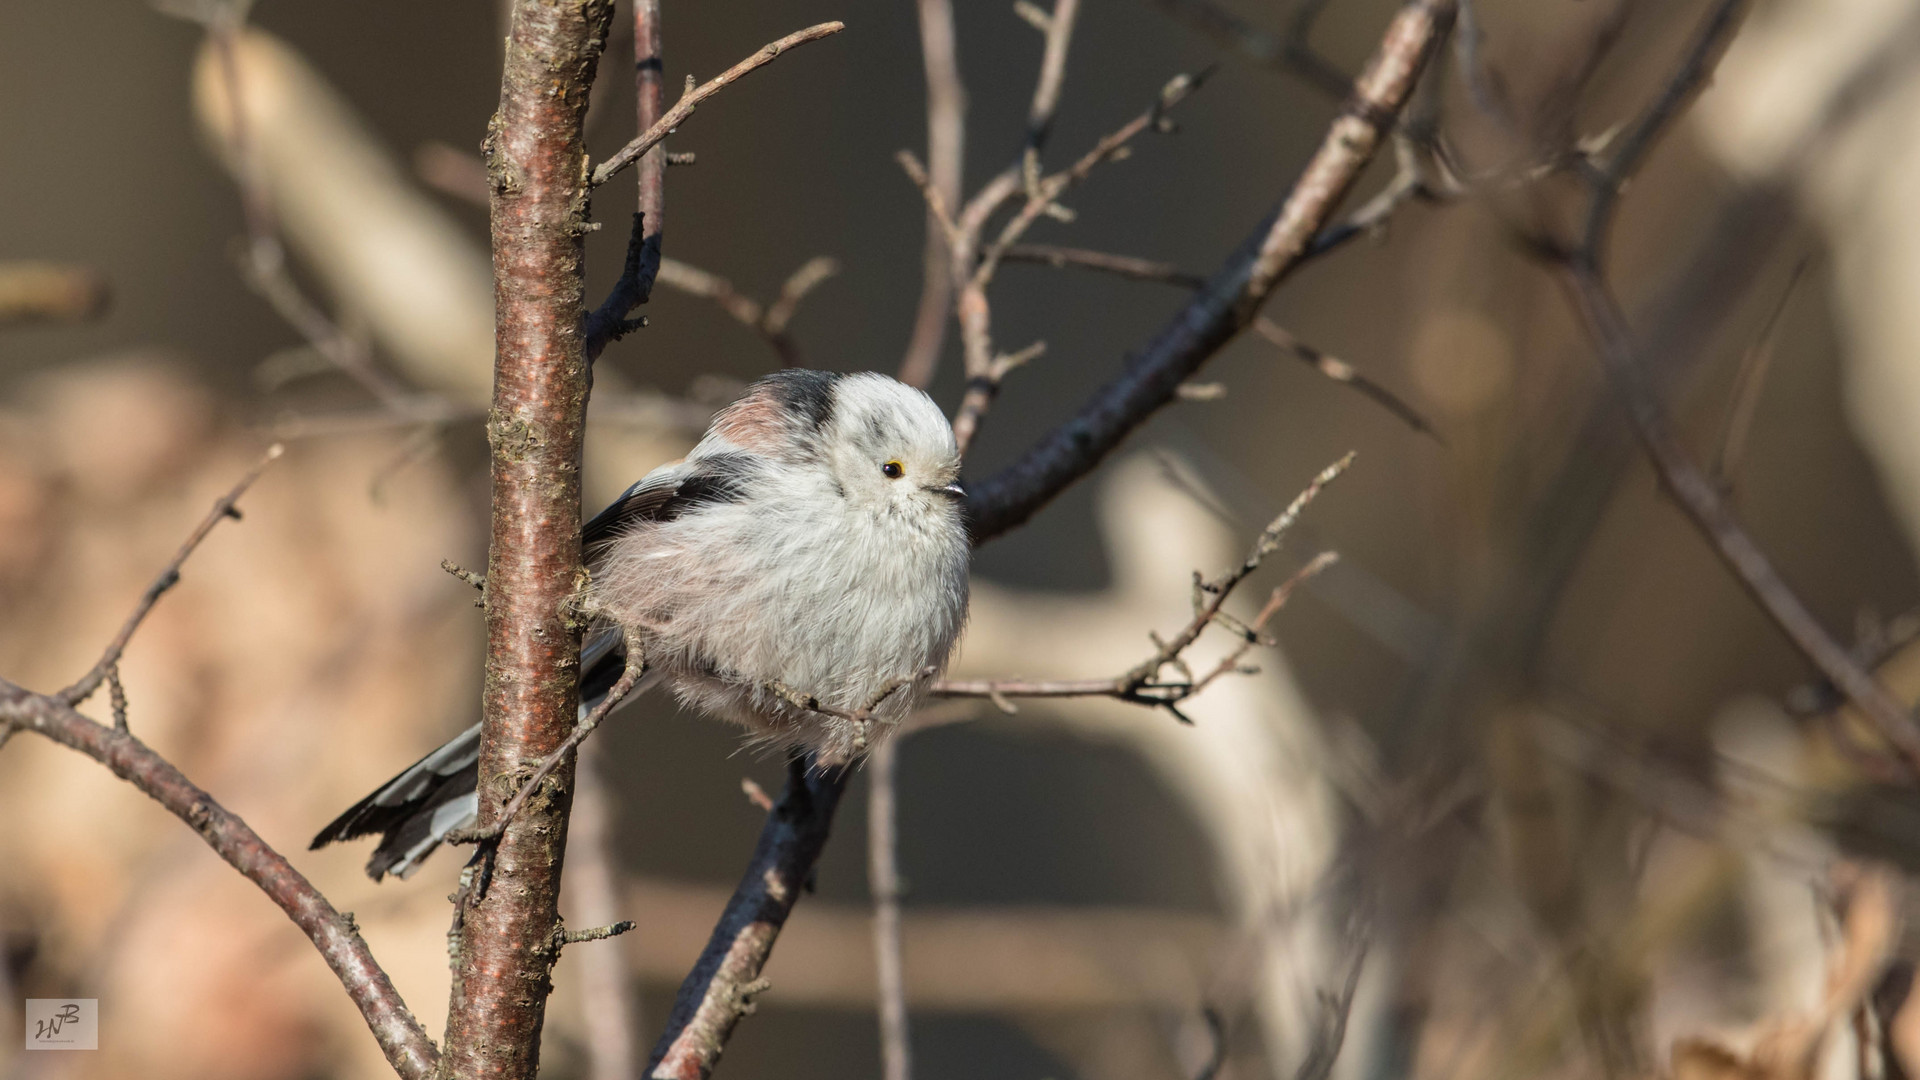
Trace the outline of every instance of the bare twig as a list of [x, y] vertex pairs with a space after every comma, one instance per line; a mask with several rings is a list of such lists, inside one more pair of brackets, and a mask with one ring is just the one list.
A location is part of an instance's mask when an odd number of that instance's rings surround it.
[[[977, 262], [964, 277], [957, 304], [969, 390], [952, 420], [957, 441], [963, 449], [969, 446], [996, 394], [1008, 368], [996, 362], [987, 292], [1004, 254], [1042, 215], [1060, 212], [1058, 197], [1084, 180], [1097, 165], [1120, 157], [1134, 137], [1147, 130], [1166, 130], [1168, 112], [1204, 83], [1206, 72], [1196, 76], [1178, 75], [1165, 85], [1153, 105], [1131, 121], [1106, 136], [1066, 170], [1047, 176], [1039, 176], [1037, 143], [1030, 142], [1020, 169], [1028, 200], [1002, 227], [997, 237], [981, 251]], [[956, 253], [969, 256], [979, 244], [979, 226], [986, 224], [983, 217], [977, 226], [960, 226], [964, 241], [956, 246]], [[1057, 40], [1060, 26], [1056, 21], [1048, 42]]]
[[95, 759], [189, 825], [218, 855], [256, 885], [286, 913], [316, 947], [352, 999], [395, 1071], [406, 1080], [424, 1080], [434, 1073], [440, 1055], [371, 954], [350, 916], [340, 914], [312, 884], [240, 819], [134, 736], [91, 721], [56, 695], [38, 695], [0, 679], [0, 722], [42, 735]]
[[656, 1080], [707, 1080], [739, 1018], [753, 1011], [753, 996], [769, 988], [759, 974], [827, 839], [831, 823], [849, 773], [843, 768], [815, 769], [797, 758], [790, 766], [787, 787], [764, 826], [756, 850], [701, 956], [679, 989], [665, 1032], [651, 1055], [645, 1075]]
[[90, 670], [74, 683], [52, 696], [65, 705], [78, 705], [92, 695], [115, 671], [131, 639], [160, 597], [179, 581], [182, 566], [220, 521], [241, 516], [236, 507], [237, 501], [259, 478], [268, 466], [282, 456], [284, 448], [276, 443], [233, 487], [216, 500], [208, 513], [188, 536], [174, 556], [150, 584], [127, 619]]
[[1356, 87], [1356, 106], [1336, 120], [1287, 199], [1146, 346], [1133, 357], [1122, 374], [1095, 393], [1076, 414], [1034, 445], [1010, 466], [979, 484], [969, 500], [970, 529], [977, 544], [1018, 526], [1061, 491], [1088, 472], [1148, 416], [1174, 398], [1178, 388], [1227, 342], [1250, 324], [1259, 307], [1331, 217], [1341, 199], [1408, 98], [1432, 48], [1453, 18], [1453, 0], [1412, 0], [1398, 11]]
[[[815, 257], [794, 271], [773, 303], [767, 305], [738, 291], [729, 279], [682, 261], [662, 256], [664, 216], [664, 165], [659, 169], [660, 183], [650, 185], [653, 156], [651, 150], [639, 163], [642, 209], [635, 223], [640, 230], [630, 242], [639, 259], [621, 281], [602, 309], [589, 318], [590, 345], [601, 347], [624, 332], [612, 312], [619, 310], [618, 319], [648, 299], [654, 282], [709, 301], [767, 341], [785, 367], [802, 365], [797, 346], [786, 330], [800, 300], [815, 287], [838, 272], [838, 263], [826, 256]], [[424, 181], [451, 194], [486, 207], [489, 197], [485, 166], [478, 156], [441, 143], [428, 143], [420, 149], [418, 167]], [[422, 421], [439, 418], [452, 407], [436, 398], [417, 403]], [[696, 429], [703, 428], [709, 416], [702, 416]], [[596, 410], [601, 410], [606, 402], [595, 400]], [[648, 67], [643, 64], [639, 76], [644, 79]], [[674, 155], [667, 154], [665, 164], [673, 164]]]
[[[928, 142], [927, 149], [929, 184], [948, 207], [959, 204], [963, 179], [966, 97], [958, 68], [955, 25], [951, 0], [916, 0], [927, 89]], [[899, 370], [900, 381], [923, 388], [931, 382], [944, 342], [954, 282], [942, 220], [929, 208], [923, 255], [923, 286], [912, 333]]]
[[867, 771], [869, 787], [868, 828], [868, 875], [873, 904], [873, 938], [876, 955], [876, 977], [883, 1080], [911, 1080], [911, 1053], [906, 1002], [901, 919], [902, 893], [897, 854], [896, 772], [900, 738], [883, 739], [869, 757]]
[[[839, 32], [845, 24], [829, 21], [776, 40], [707, 83], [690, 87], [678, 103], [661, 115], [635, 139], [593, 171], [590, 186], [599, 186], [635, 160], [644, 160], [640, 184], [640, 209], [634, 217], [624, 269], [606, 299], [585, 318], [583, 334], [586, 359], [591, 364], [611, 342], [646, 324], [644, 319], [628, 319], [633, 309], [648, 302], [655, 277], [661, 268], [664, 174], [668, 155], [648, 153], [685, 121], [702, 101], [793, 47]], [[642, 64], [638, 72], [641, 121], [658, 112], [660, 86], [657, 0], [654, 6], [636, 12], [636, 47], [653, 48], [653, 65]], [[656, 69], [649, 81], [647, 67]], [[649, 225], [649, 213], [657, 222]]]
[[1037, 244], [1015, 244], [1007, 247], [1001, 254], [1001, 261], [1043, 264], [1057, 269], [1071, 267], [1095, 270], [1134, 280], [1160, 282], [1192, 289], [1202, 287], [1206, 281], [1205, 275], [1181, 270], [1175, 264], [1078, 248]]
[[803, 44], [829, 36], [844, 29], [844, 23], [833, 21], [808, 27], [770, 43], [713, 79], [692, 88], [648, 129], [595, 168], [591, 178], [591, 187], [602, 185], [669, 135], [708, 98], [755, 70], [769, 63], [784, 52]]
[[1787, 637], [1828, 679], [1856, 705], [1913, 772], [1920, 772], [1920, 733], [1907, 709], [1839, 643], [1831, 637], [1783, 580], [1765, 554], [1732, 513], [1719, 489], [1688, 455], [1658, 397], [1640, 367], [1638, 351], [1623, 316], [1594, 269], [1584, 263], [1565, 264], [1564, 275], [1574, 304], [1593, 338], [1613, 384], [1626, 401], [1635, 429], [1669, 492], [1713, 546], [1717, 554]]
[[279, 237], [276, 215], [264, 181], [248, 119], [236, 45], [245, 17], [245, 5], [220, 5], [206, 25], [223, 77], [230, 113], [230, 144], [235, 163], [232, 171], [240, 190], [248, 237], [239, 263], [245, 282], [327, 360], [384, 404], [397, 405], [416, 395], [376, 365], [364, 342], [342, 331], [322, 309], [305, 295], [288, 270], [285, 248]]
[[644, 676], [646, 668], [638, 642], [629, 638], [626, 665], [622, 674], [598, 705], [576, 724], [562, 742], [542, 759], [491, 822], [449, 832], [445, 842], [456, 844], [490, 842], [498, 839], [555, 770], [570, 760], [572, 754], [623, 701]]
[[[642, 133], [650, 131], [663, 117], [665, 79], [660, 0], [636, 0], [633, 6], [633, 53], [636, 96], [636, 129]], [[664, 187], [668, 156], [664, 145], [656, 144], [655, 148], [640, 155], [636, 169], [637, 205], [641, 234], [638, 239], [642, 249], [657, 253], [663, 250], [664, 214]]]
[[1689, 52], [1653, 102], [1621, 140], [1606, 168], [1589, 173], [1590, 202], [1578, 246], [1564, 251], [1548, 240], [1534, 246], [1553, 260], [1617, 392], [1624, 398], [1634, 429], [1669, 492], [1764, 611], [1821, 673], [1856, 705], [1911, 772], [1920, 773], [1920, 734], [1909, 711], [1843, 646], [1824, 630], [1730, 510], [1721, 490], [1693, 460], [1675, 430], [1658, 393], [1643, 371], [1638, 346], [1604, 278], [1602, 253], [1622, 188], [1660, 137], [1708, 78], [1738, 25], [1745, 6], [1741, 0], [1720, 0], [1704, 17]]
[[125, 732], [129, 731], [127, 698], [117, 665], [108, 669], [107, 678], [110, 707], [116, 731]]
[[[1180, 270], [1175, 264], [1084, 249], [1047, 245], [1012, 245], [1002, 255], [1002, 261], [1037, 263], [1059, 268], [1073, 267], [1098, 271], [1133, 280], [1159, 282], [1197, 289], [1205, 284], [1204, 276]], [[1253, 322], [1254, 331], [1308, 365], [1324, 377], [1347, 385], [1379, 404], [1415, 430], [1439, 440], [1436, 429], [1417, 409], [1349, 364], [1325, 353], [1305, 342], [1263, 315]]]
[[1722, 53], [1737, 31], [1748, 7], [1747, 0], [1717, 0], [1698, 26], [1693, 44], [1654, 102], [1638, 117], [1625, 134], [1613, 141], [1608, 162], [1595, 177], [1580, 246], [1600, 266], [1610, 221], [1623, 187], [1674, 120], [1707, 83]]
[[98, 272], [84, 267], [32, 262], [0, 262], [0, 327], [47, 323], [83, 322], [99, 317], [106, 309], [110, 297], [106, 283]]
[[1055, 0], [1053, 11], [1047, 15], [1042, 31], [1045, 35], [1043, 54], [1035, 89], [1030, 105], [1021, 164], [1023, 179], [1030, 193], [1036, 188], [1041, 175], [1039, 157], [1050, 135], [1058, 109], [1069, 46], [1077, 16], [1079, 0]]
[[[54, 694], [36, 694], [0, 679], [0, 744], [18, 730], [34, 731], [94, 759], [148, 795], [193, 828], [217, 854], [263, 890], [307, 935], [351, 996], [394, 1070], [408, 1080], [424, 1080], [435, 1071], [440, 1055], [368, 950], [350, 916], [343, 916], [294, 868], [248, 826], [127, 730], [125, 697], [118, 678], [119, 657], [158, 597], [179, 580], [181, 566], [222, 518], [239, 516], [233, 505], [281, 451], [277, 445], [215, 504], [152, 584], [92, 671], [76, 684]], [[115, 723], [110, 729], [74, 709], [103, 682], [109, 686]]]
[[[1183, 722], [1191, 722], [1177, 707], [1224, 675], [1240, 669], [1245, 654], [1256, 644], [1272, 645], [1261, 633], [1301, 583], [1333, 564], [1337, 557], [1330, 552], [1317, 555], [1273, 592], [1254, 620], [1243, 624], [1225, 615], [1223, 607], [1231, 592], [1277, 550], [1297, 518], [1326, 485], [1342, 474], [1354, 458], [1351, 453], [1321, 472], [1263, 531], [1243, 563], [1210, 581], [1195, 576], [1194, 615], [1170, 640], [1153, 636], [1157, 649], [1151, 657], [1115, 678], [1090, 680], [942, 680], [931, 691], [945, 697], [986, 697], [1010, 712], [1005, 700], [1017, 697], [1071, 697], [1104, 696], [1131, 703], [1164, 708]], [[1224, 624], [1243, 640], [1204, 676], [1196, 676], [1182, 657], [1210, 625]], [[1178, 675], [1170, 679], [1162, 674], [1170, 666]]]
[[1423, 414], [1401, 398], [1349, 364], [1325, 353], [1299, 338], [1265, 316], [1254, 319], [1253, 329], [1261, 337], [1305, 363], [1319, 374], [1333, 381], [1347, 385], [1376, 403], [1415, 430], [1439, 441], [1440, 435]]
[[1737, 371], [1709, 475], [1724, 489], [1730, 490], [1744, 452], [1772, 360], [1774, 335], [1789, 300], [1811, 262], [1811, 256], [1804, 256], [1796, 263], [1778, 299], [1763, 322], [1753, 343], [1743, 356]]
[[832, 258], [820, 256], [810, 260], [793, 272], [774, 301], [765, 305], [739, 292], [728, 279], [676, 260], [661, 258], [658, 282], [678, 291], [712, 301], [731, 317], [765, 340], [785, 367], [801, 366], [802, 358], [797, 344], [788, 332], [788, 325], [802, 300], [811, 290], [838, 273], [840, 265]]

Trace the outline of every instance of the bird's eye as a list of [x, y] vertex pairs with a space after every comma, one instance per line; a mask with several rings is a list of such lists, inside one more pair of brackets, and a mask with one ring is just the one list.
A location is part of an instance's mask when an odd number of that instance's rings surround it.
[[898, 460], [889, 460], [882, 466], [882, 472], [887, 478], [896, 480], [901, 478], [904, 474], [904, 467]]

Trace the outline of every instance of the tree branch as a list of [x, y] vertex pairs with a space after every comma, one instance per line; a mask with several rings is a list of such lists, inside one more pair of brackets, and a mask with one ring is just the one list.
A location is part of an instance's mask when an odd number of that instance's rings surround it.
[[790, 764], [788, 785], [766, 821], [755, 852], [703, 952], [678, 991], [666, 1029], [651, 1055], [645, 1075], [654, 1080], [707, 1080], [738, 1020], [753, 1010], [752, 997], [770, 986], [759, 974], [827, 839], [834, 814], [850, 773], [844, 768], [817, 769], [798, 759]]
[[[1245, 654], [1255, 645], [1273, 645], [1261, 635], [1298, 586], [1338, 560], [1332, 551], [1316, 556], [1275, 589], [1254, 619], [1245, 624], [1224, 614], [1224, 605], [1235, 588], [1258, 569], [1266, 557], [1277, 551], [1298, 517], [1327, 484], [1338, 478], [1354, 459], [1351, 453], [1319, 473], [1263, 531], [1242, 563], [1210, 581], [1195, 572], [1193, 617], [1173, 638], [1164, 640], [1153, 634], [1157, 652], [1123, 674], [1109, 679], [1077, 680], [944, 680], [933, 684], [933, 694], [950, 697], [986, 697], [1006, 712], [1013, 713], [1012, 697], [1072, 697], [1105, 696], [1131, 703], [1164, 708], [1183, 723], [1191, 723], [1177, 705], [1198, 694], [1225, 674], [1239, 670]], [[1242, 639], [1239, 645], [1204, 675], [1195, 675], [1183, 655], [1209, 627], [1218, 623], [1226, 626]], [[1166, 668], [1173, 667], [1178, 677], [1163, 677]]]
[[340, 914], [314, 886], [238, 817], [192, 783], [172, 765], [132, 735], [92, 721], [55, 695], [38, 695], [0, 679], [0, 730], [27, 729], [97, 760], [189, 825], [218, 855], [256, 885], [306, 934], [353, 1000], [393, 1068], [404, 1080], [427, 1080], [435, 1071], [440, 1055], [367, 948], [350, 916]]
[[1639, 437], [1667, 489], [1740, 582], [1787, 637], [1861, 711], [1912, 772], [1920, 775], [1920, 734], [1908, 709], [1839, 642], [1830, 636], [1780, 576], [1762, 549], [1738, 522], [1718, 488], [1693, 461], [1674, 431], [1666, 410], [1640, 368], [1636, 349], [1621, 312], [1591, 266], [1570, 262], [1562, 271], [1574, 304], [1595, 341], [1611, 381], [1625, 401]]
[[[955, 27], [951, 0], [916, 0], [927, 89], [928, 144], [927, 167], [931, 185], [950, 207], [959, 203], [962, 194], [965, 133], [966, 96], [958, 68]], [[923, 287], [910, 340], [899, 370], [900, 381], [923, 388], [931, 382], [944, 342], [954, 283], [941, 219], [929, 208], [923, 256]]]
[[[612, 343], [645, 322], [626, 318], [634, 308], [647, 302], [661, 262], [666, 153], [650, 153], [707, 98], [794, 47], [844, 30], [844, 23], [828, 22], [804, 29], [769, 44], [709, 82], [688, 89], [679, 102], [644, 129], [642, 134], [592, 171], [591, 187], [598, 187], [634, 161], [643, 159], [640, 183], [640, 209], [634, 217], [624, 271], [604, 302], [587, 317], [584, 331], [586, 359], [590, 365]], [[660, 101], [660, 68], [657, 0], [647, 0], [636, 13], [636, 49], [652, 48], [651, 60], [643, 56], [636, 63], [641, 123], [657, 113]]]
[[[515, 0], [505, 56], [500, 101], [484, 146], [492, 195], [491, 225], [496, 309], [494, 392], [487, 427], [491, 456], [492, 514], [485, 605], [488, 640], [478, 783], [480, 829], [493, 827], [525, 778], [566, 741], [577, 720], [578, 631], [568, 611], [579, 575], [580, 466], [589, 370], [583, 329], [583, 245], [589, 192], [582, 129], [589, 91], [613, 13], [611, 0]], [[573, 772], [569, 756], [487, 850], [457, 908], [451, 958], [455, 977], [446, 1040], [447, 1071], [453, 1076], [533, 1077], [557, 944], [557, 907]]]
[[753, 71], [769, 63], [784, 52], [799, 45], [832, 35], [844, 29], [844, 23], [831, 21], [806, 28], [770, 43], [713, 79], [688, 90], [677, 103], [644, 132], [593, 169], [591, 185], [597, 188], [639, 158], [670, 134], [708, 98]]
[[[1431, 50], [1453, 19], [1454, 0], [1410, 0], [1391, 21], [1379, 49], [1356, 86], [1355, 103], [1334, 124], [1289, 197], [1209, 281], [1205, 288], [1116, 380], [1094, 395], [1078, 416], [1044, 438], [1013, 466], [992, 478], [969, 500], [970, 530], [977, 545], [1017, 526], [1069, 485], [1088, 473], [1136, 426], [1173, 397], [1178, 385], [1251, 321], [1259, 306], [1332, 214], [1405, 102]], [[705, 1080], [753, 994], [766, 988], [758, 974], [826, 838], [846, 777], [845, 769], [812, 770], [796, 762], [780, 803], [768, 818], [753, 858], [700, 960], [680, 988], [670, 1020], [649, 1064], [648, 1076], [679, 1080]], [[1020, 190], [1018, 170], [1009, 170], [984, 187], [955, 217], [956, 228], [977, 232], [996, 208]], [[1257, 289], [1251, 284], [1257, 264], [1270, 268]]]
[[[1625, 402], [1634, 429], [1668, 491], [1753, 598], [1802, 654], [1856, 705], [1911, 772], [1920, 775], [1920, 733], [1909, 710], [1843, 646], [1829, 635], [1779, 574], [1764, 551], [1737, 520], [1720, 489], [1694, 461], [1679, 438], [1660, 396], [1642, 368], [1638, 346], [1604, 278], [1603, 249], [1619, 204], [1618, 194], [1661, 136], [1706, 81], [1740, 23], [1745, 0], [1721, 0], [1707, 12], [1685, 57], [1602, 169], [1586, 171], [1591, 199], [1577, 245], [1568, 250], [1543, 237], [1534, 244], [1535, 250], [1551, 259], [1592, 339], [1612, 385]], [[1844, 92], [1824, 111], [1831, 120], [1847, 103]]]
[[213, 506], [145, 591], [132, 612], [91, 669], [73, 684], [52, 696], [65, 705], [78, 705], [96, 692], [101, 685], [112, 677], [131, 639], [160, 597], [178, 582], [183, 565], [219, 522], [228, 518], [237, 520], [242, 516], [236, 507], [237, 501], [284, 452], [284, 447], [276, 443], [227, 493], [215, 500]]
[[1332, 99], [1340, 102], [1348, 97], [1354, 85], [1340, 69], [1312, 48], [1308, 40], [1314, 22], [1328, 0], [1301, 0], [1284, 37], [1275, 37], [1209, 0], [1151, 0], [1156, 6], [1207, 36], [1271, 69], [1295, 74]]
[[[1319, 350], [1265, 316], [1256, 317], [1251, 328], [1262, 337], [1332, 381], [1343, 383], [1377, 403], [1416, 431], [1439, 440], [1438, 432], [1419, 410], [1348, 363]], [[1182, 270], [1170, 263], [1083, 249], [1050, 245], [1011, 245], [1002, 255], [1002, 261], [1042, 264], [1057, 268], [1073, 267], [1098, 271], [1133, 280], [1157, 282], [1197, 289], [1205, 285], [1205, 277]]]
[[[349, 993], [395, 1071], [406, 1080], [426, 1080], [438, 1066], [439, 1053], [367, 948], [350, 916], [342, 916], [313, 885], [248, 826], [127, 730], [124, 693], [119, 687], [118, 664], [129, 642], [161, 595], [179, 580], [181, 567], [220, 520], [239, 517], [235, 502], [283, 452], [276, 444], [237, 484], [218, 500], [153, 582], [93, 668], [74, 685], [51, 695], [36, 694], [0, 678], [0, 746], [20, 729], [35, 732], [99, 761], [192, 827], [217, 854], [263, 890], [304, 931]], [[112, 728], [95, 722], [73, 708], [105, 683], [110, 688], [115, 723]]]
[[1399, 10], [1356, 86], [1354, 102], [1336, 120], [1289, 195], [1149, 344], [1129, 359], [1123, 372], [1093, 395], [1079, 413], [1049, 433], [1011, 465], [980, 484], [969, 500], [970, 525], [976, 545], [1018, 526], [1068, 486], [1087, 474], [1139, 424], [1175, 397], [1178, 387], [1251, 323], [1260, 306], [1300, 258], [1333, 213], [1411, 93], [1423, 65], [1454, 16], [1454, 0], [1412, 0]]

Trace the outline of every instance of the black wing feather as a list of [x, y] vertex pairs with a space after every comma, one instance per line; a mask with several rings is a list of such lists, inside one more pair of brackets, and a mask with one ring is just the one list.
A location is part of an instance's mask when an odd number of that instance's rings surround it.
[[737, 501], [745, 496], [749, 482], [763, 468], [758, 459], [745, 453], [719, 453], [688, 462], [686, 466], [658, 470], [639, 481], [582, 527], [582, 558], [591, 565], [608, 545], [634, 525], [643, 522], [665, 523], [701, 506]]

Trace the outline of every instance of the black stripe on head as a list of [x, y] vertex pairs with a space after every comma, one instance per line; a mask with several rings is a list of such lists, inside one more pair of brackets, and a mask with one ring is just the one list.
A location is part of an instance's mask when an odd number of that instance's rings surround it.
[[826, 424], [832, 410], [833, 387], [841, 377], [838, 373], [792, 368], [772, 373], [759, 381], [788, 414], [817, 431]]

